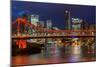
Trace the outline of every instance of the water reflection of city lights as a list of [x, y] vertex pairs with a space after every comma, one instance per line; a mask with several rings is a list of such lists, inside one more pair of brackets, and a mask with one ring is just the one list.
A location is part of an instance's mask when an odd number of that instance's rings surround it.
[[82, 56], [82, 53], [80, 44], [78, 45], [79, 44], [75, 44], [75, 43], [79, 43], [76, 41], [75, 40], [74, 45], [71, 50], [71, 54], [72, 53], [70, 57], [69, 58], [70, 63], [71, 62], [75, 62], [80, 60]]

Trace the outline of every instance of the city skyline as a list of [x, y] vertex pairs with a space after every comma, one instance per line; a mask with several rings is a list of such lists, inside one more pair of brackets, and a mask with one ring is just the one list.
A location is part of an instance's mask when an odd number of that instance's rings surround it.
[[21, 2], [17, 1], [13, 1], [12, 4], [13, 8], [12, 6], [12, 20], [14, 20], [18, 17], [24, 15], [22, 14], [32, 15], [30, 14], [35, 14], [39, 15], [40, 19], [39, 17], [40, 21], [44, 21], [46, 24], [46, 20], [52, 20], [53, 24], [53, 26], [56, 26], [62, 29], [65, 29], [66, 21], [67, 16], [66, 18], [66, 12], [64, 11], [68, 10], [66, 11], [70, 11], [71, 17], [71, 18], [75, 17], [76, 18], [80, 18], [84, 20], [88, 23], [91, 24], [95, 24], [96, 20], [95, 22], [95, 8], [96, 10], [95, 6], [88, 6], [82, 5], [84, 6], [78, 5], [63, 4], [46, 3], [34, 2], [27, 2], [19, 1]]

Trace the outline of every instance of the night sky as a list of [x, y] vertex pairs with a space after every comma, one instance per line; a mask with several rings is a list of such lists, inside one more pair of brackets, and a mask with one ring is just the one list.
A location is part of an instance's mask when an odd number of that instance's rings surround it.
[[89, 5], [85, 6], [87, 5], [81, 6], [83, 5], [77, 5], [63, 4], [51, 3], [47, 3], [33, 2], [18, 1], [12, 1], [12, 20], [15, 20], [18, 16], [22, 16], [24, 14], [28, 14], [28, 15], [32, 14], [36, 14], [39, 15], [41, 21], [45, 21], [49, 19], [52, 20], [53, 26], [56, 26], [60, 28], [64, 29], [66, 24], [66, 15], [65, 11], [67, 10], [70, 11], [71, 15], [71, 18], [76, 17], [83, 19], [90, 24], [95, 24], [96, 21], [95, 17], [96, 13], [96, 7], [94, 6], [87, 6]]

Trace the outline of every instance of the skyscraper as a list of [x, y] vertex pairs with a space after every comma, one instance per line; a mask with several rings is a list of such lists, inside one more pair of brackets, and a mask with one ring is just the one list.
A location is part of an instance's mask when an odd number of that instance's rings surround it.
[[51, 20], [47, 20], [46, 23], [47, 29], [52, 29], [52, 21]]
[[37, 25], [37, 24], [39, 21], [39, 15], [31, 15], [31, 23], [35, 25], [36, 27]]
[[85, 29], [89, 29], [89, 25], [90, 26], [85, 20], [82, 20], [81, 26], [83, 30]]
[[66, 10], [65, 12], [66, 14], [66, 29], [69, 30], [71, 29], [70, 17], [70, 12]]
[[27, 22], [31, 22], [31, 15], [28, 15]]
[[39, 21], [40, 24], [43, 28], [45, 26], [44, 21]]
[[72, 29], [75, 30], [80, 30], [82, 26], [81, 27], [82, 23], [81, 25], [82, 21], [80, 18], [72, 18]]

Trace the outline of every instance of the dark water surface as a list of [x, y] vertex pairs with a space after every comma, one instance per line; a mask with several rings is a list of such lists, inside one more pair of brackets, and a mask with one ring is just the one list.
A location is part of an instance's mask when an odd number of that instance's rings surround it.
[[95, 49], [91, 48], [93, 49], [88, 49], [88, 47], [81, 47], [80, 45], [78, 46], [65, 46], [59, 47], [55, 45], [57, 44], [53, 44], [45, 46], [48, 47], [46, 49], [42, 49], [41, 52], [42, 53], [28, 55], [24, 55], [12, 56], [12, 64], [15, 65], [29, 65], [34, 64], [32, 65], [43, 64], [47, 64], [62, 63], [67, 63], [82, 62], [95, 61], [96, 60], [95, 55]]

